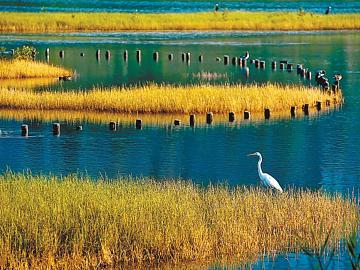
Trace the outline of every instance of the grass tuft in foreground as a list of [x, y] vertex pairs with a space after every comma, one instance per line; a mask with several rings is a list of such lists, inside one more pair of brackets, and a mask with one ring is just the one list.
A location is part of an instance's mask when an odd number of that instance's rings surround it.
[[155, 31], [160, 30], [253, 30], [257, 31], [272, 30], [341, 30], [360, 29], [360, 14], [337, 14], [327, 15], [307, 13], [289, 12], [226, 12], [175, 13], [161, 14], [117, 13], [25, 13], [0, 12], [0, 32], [29, 32], [84, 31], [118, 31], [151, 30]]
[[215, 113], [241, 112], [247, 110], [254, 112], [263, 112], [264, 108], [268, 108], [273, 112], [288, 111], [292, 105], [300, 108], [304, 104], [315, 105], [316, 101], [321, 101], [325, 104], [326, 100], [342, 103], [342, 92], [332, 93], [324, 92], [317, 88], [292, 85], [265, 84], [267, 85], [222, 85], [218, 86], [210, 85], [173, 86], [167, 85], [152, 85], [127, 88], [113, 88], [105, 89], [97, 88], [87, 91], [74, 91], [54, 92], [50, 91], [38, 92], [32, 92], [28, 90], [16, 90], [5, 88], [0, 88], [0, 107], [4, 109], [58, 110], [97, 112], [138, 113], [205, 113], [211, 111]]
[[41, 62], [32, 61], [28, 60], [0, 60], [0, 79], [9, 79], [32, 78], [57, 78], [61, 76], [71, 75], [71, 71], [64, 69], [64, 68], [51, 65]]
[[55, 177], [37, 176], [26, 174], [6, 173], [0, 176], [0, 268], [25, 269], [35, 265], [39, 268], [80, 269], [95, 267], [111, 268], [135, 266], [139, 267], [159, 265], [164, 263], [201, 262], [212, 262], [218, 260], [232, 260], [247, 262], [254, 260], [261, 255], [275, 255], [281, 252], [299, 252], [303, 248], [316, 249], [321, 248], [330, 230], [329, 246], [337, 246], [341, 238], [350, 234], [357, 225], [359, 212], [358, 206], [351, 200], [321, 192], [302, 191], [290, 190], [280, 194], [253, 188], [231, 188], [224, 186], [216, 186], [200, 187], [189, 182], [174, 180], [159, 182], [149, 179], [131, 179], [101, 180], [94, 181], [76, 176], [70, 176], [60, 179]]

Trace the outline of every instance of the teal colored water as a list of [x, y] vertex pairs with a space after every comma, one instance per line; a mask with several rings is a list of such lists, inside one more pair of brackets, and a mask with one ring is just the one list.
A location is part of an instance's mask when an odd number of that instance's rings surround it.
[[308, 12], [324, 13], [330, 4], [333, 13], [352, 13], [360, 11], [360, 2], [355, 0], [345, 1], [334, 0], [329, 2], [327, 1], [295, 1], [283, 0], [279, 1], [259, 0], [253, 1], [249, 0], [241, 1], [228, 0], [222, 1], [211, 1], [203, 0], [193, 1], [185, 0], [181, 1], [155, 0], [140, 1], [134, 0], [127, 1], [123, 0], [116, 0], [110, 1], [106, 0], [98, 1], [90, 1], [80, 0], [76, 1], [72, 0], [63, 1], [55, 0], [30, 0], [24, 1], [2, 0], [0, 3], [0, 9], [4, 11], [46, 12], [56, 12], [60, 11], [71, 12], [151, 12], [159, 13], [164, 12], [188, 12], [213, 11], [215, 3], [219, 3], [220, 11], [227, 10], [268, 11], [297, 11], [301, 8]]
[[[341, 82], [346, 103], [338, 110], [325, 112], [311, 117], [301, 117], [278, 120], [227, 123], [225, 119], [221, 123], [190, 128], [186, 123], [176, 129], [170, 122], [164, 125], [145, 125], [142, 130], [136, 130], [134, 124], [122, 123], [116, 132], [109, 131], [107, 124], [86, 123], [80, 120], [69, 123], [63, 122], [60, 137], [54, 137], [51, 132], [51, 123], [56, 121], [2, 119], [0, 123], [0, 168], [3, 172], [8, 167], [16, 171], [29, 169], [33, 172], [51, 172], [58, 175], [76, 172], [85, 173], [95, 177], [103, 173], [111, 177], [118, 175], [151, 176], [161, 178], [173, 177], [191, 179], [196, 182], [206, 184], [210, 182], [226, 181], [231, 185], [258, 185], [258, 179], [256, 167], [257, 159], [245, 155], [258, 150], [264, 155], [263, 169], [274, 176], [285, 189], [291, 186], [341, 192], [345, 194], [360, 188], [360, 127], [359, 123], [360, 107], [360, 62], [360, 32], [324, 33], [221, 33], [185, 33], [167, 32], [163, 33], [132, 33], [29, 35], [0, 35], [0, 45], [10, 48], [24, 44], [34, 45], [40, 52], [37, 58], [45, 60], [44, 49], [50, 47], [49, 62], [75, 69], [79, 75], [76, 81], [55, 84], [52, 89], [86, 89], [94, 85], [126, 85], [151, 81], [179, 84], [196, 83], [200, 81], [194, 74], [201, 72], [215, 72], [226, 76], [208, 83], [241, 83], [273, 81], [291, 83], [309, 83], [301, 79], [293, 72], [271, 71], [270, 61], [286, 59], [294, 63], [303, 63], [313, 71], [321, 68], [326, 69], [329, 77], [335, 73], [342, 73], [344, 78]], [[248, 78], [244, 69], [216, 61], [216, 57], [242, 55], [248, 50], [252, 58], [260, 58], [267, 61], [266, 70], [259, 70], [250, 65]], [[266, 269], [308, 269], [309, 263], [305, 256], [290, 256], [289, 258], [279, 257], [274, 261], [265, 262]], [[21, 123], [28, 123], [31, 137], [25, 139], [20, 136]], [[180, 54], [183, 50], [191, 52], [193, 58], [189, 65], [181, 61]], [[348, 269], [344, 257], [334, 261], [334, 269]], [[136, 62], [135, 53], [136, 49], [142, 49], [142, 64]], [[151, 56], [154, 51], [159, 51], [160, 59], [156, 63]], [[123, 50], [129, 51], [128, 63], [122, 59]], [[96, 49], [101, 49], [102, 54], [99, 62], [95, 56]], [[108, 62], [105, 58], [105, 50], [111, 50], [111, 58]], [[174, 60], [170, 62], [166, 56], [170, 53], [174, 53]], [[79, 132], [74, 129], [79, 124], [83, 124], [83, 131]], [[62, 60], [58, 54], [60, 50], [65, 50], [65, 56]], [[200, 63], [197, 58], [200, 54], [204, 56], [204, 61]], [[262, 269], [262, 261], [254, 268]], [[80, 57], [82, 51], [86, 56]]]

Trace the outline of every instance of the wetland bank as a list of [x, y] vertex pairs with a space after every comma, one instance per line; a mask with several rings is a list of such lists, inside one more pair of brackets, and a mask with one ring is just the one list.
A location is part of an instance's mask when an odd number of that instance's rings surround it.
[[[18, 213], [30, 216], [20, 222], [9, 210], [3, 215], [13, 227], [8, 227], [14, 241], [4, 240], [7, 252], [2, 253], [2, 258], [12, 258], [12, 263], [53, 264], [52, 254], [58, 255], [56, 263], [64, 265], [69, 262], [70, 254], [87, 254], [74, 260], [80, 267], [98, 263], [107, 268], [114, 264], [138, 263], [143, 259], [148, 263], [213, 260], [218, 261], [235, 256], [239, 262], [254, 261], [259, 253], [274, 255], [263, 250], [276, 250], [277, 255], [272, 260], [276, 264], [284, 266], [287, 261], [298, 261], [282, 257], [283, 252], [301, 252], [292, 231], [308, 232], [315, 227], [318, 241], [309, 240], [311, 233], [305, 233], [307, 241], [322, 245], [332, 224], [336, 230], [332, 241], [335, 245], [357, 225], [358, 205], [346, 196], [348, 190], [357, 189], [359, 176], [358, 134], [356, 126], [352, 125], [356, 119], [360, 97], [356, 88], [359, 82], [359, 64], [355, 60], [358, 56], [359, 34], [355, 32], [340, 33], [297, 33], [289, 34], [275, 33], [251, 34], [201, 33], [196, 38], [180, 33], [151, 33], [123, 34], [119, 33], [101, 34], [44, 35], [28, 34], [21, 38], [15, 34], [0, 39], [6, 48], [21, 45], [23, 39], [32, 40], [40, 52], [50, 46], [50, 63], [77, 71], [81, 76], [75, 80], [37, 88], [28, 92], [36, 98], [45, 90], [78, 95], [96, 85], [103, 89], [127, 87], [137, 82], [172, 83], [183, 85], [205, 81], [192, 75], [202, 71], [229, 75], [209, 81], [211, 85], [231, 85], [273, 82], [296, 87], [310, 86], [312, 82], [301, 79], [294, 72], [272, 71], [269, 64], [264, 71], [249, 65], [250, 77], [246, 77], [240, 68], [215, 62], [216, 56], [241, 54], [250, 48], [251, 55], [270, 61], [287, 58], [293, 63], [303, 63], [314, 70], [321, 68], [326, 69], [329, 74], [342, 73], [344, 78], [341, 84], [345, 101], [341, 108], [315, 112], [309, 116], [262, 119], [229, 123], [225, 119], [210, 125], [205, 123], [192, 128], [186, 125], [174, 128], [172, 116], [164, 120], [149, 120], [149, 124], [138, 130], [121, 115], [117, 131], [109, 131], [107, 124], [114, 114], [104, 113], [107, 117], [89, 116], [83, 111], [61, 114], [55, 111], [1, 112], [1, 152], [0, 163], [4, 171], [7, 165], [16, 172], [31, 169], [35, 174], [3, 173], [1, 183], [6, 209], [18, 209]], [[256, 150], [263, 152], [265, 169], [277, 178], [287, 192], [280, 195], [250, 187], [257, 184], [256, 162], [245, 155]], [[192, 61], [189, 66], [176, 57], [172, 63], [165, 58], [170, 52], [178, 56], [185, 50], [204, 55], [203, 63]], [[95, 59], [95, 50], [111, 50], [111, 60]], [[334, 263], [341, 269], [347, 269], [348, 261], [339, 247], [339, 259]], [[299, 221], [298, 216], [304, 214], [312, 220], [306, 224], [292, 223], [284, 226], [286, 219]], [[51, 135], [51, 124], [58, 120], [62, 125], [61, 136]], [[29, 123], [30, 136], [22, 139], [19, 128], [22, 123]], [[143, 50], [143, 61], [138, 64], [134, 58], [137, 48]], [[60, 176], [75, 172], [88, 174], [92, 177], [71, 176], [60, 180]], [[290, 186], [315, 189], [320, 191], [294, 191]], [[129, 62], [122, 61], [122, 51], [129, 50]], [[161, 52], [158, 63], [151, 58], [154, 51]], [[130, 237], [127, 242], [120, 241], [121, 232]], [[308, 269], [305, 258], [297, 269]], [[101, 221], [112, 219], [112, 226], [105, 226]], [[238, 219], [258, 224], [256, 228], [246, 224]], [[229, 187], [208, 184], [228, 182]], [[284, 242], [274, 240], [275, 235], [282, 235]], [[61, 59], [57, 53], [65, 49], [65, 57]], [[192, 179], [193, 183], [169, 179]], [[74, 130], [78, 124], [84, 126], [82, 131]], [[83, 203], [89, 206], [81, 209], [75, 207]], [[18, 197], [9, 196], [9, 191], [17, 193]], [[179, 222], [171, 224], [174, 214]], [[128, 175], [143, 177], [138, 179], [129, 178]], [[46, 60], [42, 52], [38, 60]], [[57, 176], [42, 176], [38, 174], [54, 174]], [[118, 253], [117, 248], [130, 252]], [[199, 227], [193, 226], [194, 222], [203, 224]], [[265, 229], [264, 235], [255, 229]], [[246, 230], [239, 228], [239, 224], [245, 225]], [[338, 191], [343, 195], [329, 195]], [[248, 246], [240, 245], [246, 239]], [[277, 220], [266, 214], [273, 213]], [[117, 210], [124, 214], [115, 216]], [[36, 256], [47, 253], [48, 257]], [[29, 217], [38, 217], [40, 221]]]

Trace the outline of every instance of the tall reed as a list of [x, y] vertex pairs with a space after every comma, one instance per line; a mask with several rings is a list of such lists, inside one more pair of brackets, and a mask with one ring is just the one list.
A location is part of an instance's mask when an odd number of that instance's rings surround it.
[[0, 60], [0, 79], [8, 79], [31, 78], [57, 78], [60, 76], [71, 75], [71, 71], [67, 70], [64, 68], [51, 65], [41, 62], [25, 60]]
[[157, 30], [253, 30], [257, 31], [270, 30], [331, 30], [360, 29], [360, 14], [337, 14], [327, 15], [307, 13], [287, 12], [218, 12], [151, 14], [127, 13], [26, 13], [0, 12], [0, 32], [40, 32], [73, 31], [112, 31]]
[[109, 180], [105, 179], [93, 180], [72, 175], [61, 179], [53, 176], [36, 176], [28, 174], [16, 174], [9, 172], [0, 176], [0, 268], [17, 269], [26, 269], [33, 267], [40, 269], [68, 269], [136, 267], [154, 266], [166, 263], [174, 264], [184, 262], [212, 262], [222, 260], [245, 262], [256, 260], [259, 255], [273, 255], [286, 252], [298, 252], [305, 246], [311, 249], [320, 248], [331, 228], [332, 234], [328, 245], [336, 246], [342, 237], [349, 234], [357, 225], [359, 213], [357, 205], [351, 200], [325, 193], [290, 189], [281, 194], [254, 188], [218, 186], [201, 187], [189, 182], [177, 180], [156, 181], [152, 179], [137, 179], [129, 178]]
[[97, 88], [87, 91], [75, 91], [54, 92], [50, 91], [36, 92], [16, 90], [5, 88], [0, 88], [0, 107], [10, 109], [53, 110], [64, 110], [98, 112], [137, 113], [204, 113], [210, 111], [214, 113], [226, 113], [230, 111], [239, 112], [246, 110], [253, 112], [263, 112], [264, 108], [270, 108], [272, 112], [288, 110], [292, 106], [300, 107], [307, 102], [311, 107], [318, 101], [326, 102], [326, 100], [342, 102], [342, 92], [332, 93], [324, 92], [317, 88], [292, 85], [267, 84], [265, 85], [192, 85], [186, 86], [154, 85], [140, 86], [128, 88], [120, 88], [116, 87], [107, 89]]

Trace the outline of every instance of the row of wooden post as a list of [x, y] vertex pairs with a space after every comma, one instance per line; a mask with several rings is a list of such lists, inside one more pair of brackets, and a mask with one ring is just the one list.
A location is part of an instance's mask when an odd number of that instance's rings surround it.
[[[60, 135], [60, 123], [53, 123], [52, 128], [53, 135], [58, 136]], [[23, 124], [21, 127], [21, 136], [28, 136], [29, 132], [28, 124]], [[206, 115], [206, 123], [210, 125], [213, 121], [213, 113], [209, 111]], [[189, 122], [190, 126], [195, 126], [196, 118], [195, 114], [190, 114], [189, 118]], [[117, 130], [117, 124], [114, 120], [109, 123], [109, 129], [113, 131]], [[309, 114], [309, 104], [305, 104], [302, 106], [302, 110], [306, 116]], [[229, 122], [235, 122], [235, 112], [229, 112], [228, 117]], [[264, 119], [270, 119], [270, 109], [265, 107], [264, 112]], [[135, 123], [136, 129], [142, 129], [142, 119], [137, 119]], [[246, 120], [250, 120], [250, 111], [245, 110], [242, 117]], [[292, 106], [290, 109], [290, 113], [292, 117], [296, 117], [296, 107]], [[317, 101], [315, 107], [319, 112], [322, 108], [322, 101]], [[177, 126], [181, 125], [181, 120], [175, 119], [174, 121], [174, 125]], [[83, 129], [81, 125], [76, 127], [76, 130], [81, 130]], [[326, 100], [326, 106], [330, 106], [330, 100]]]

